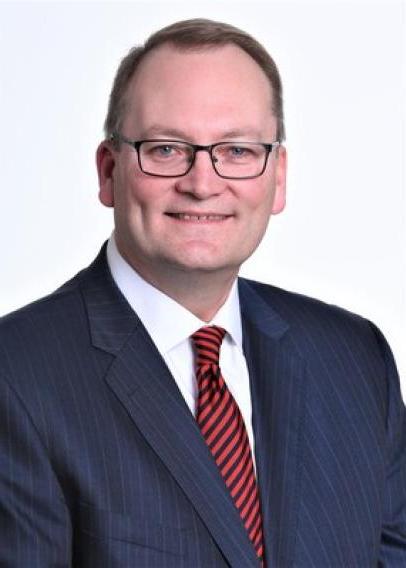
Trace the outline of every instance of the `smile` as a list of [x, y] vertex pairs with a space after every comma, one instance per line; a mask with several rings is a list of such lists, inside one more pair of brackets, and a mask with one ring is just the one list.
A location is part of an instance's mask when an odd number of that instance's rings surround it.
[[166, 213], [171, 217], [179, 220], [186, 221], [197, 222], [212, 221], [212, 222], [225, 220], [230, 217], [230, 215], [212, 214], [201, 214], [179, 213]]

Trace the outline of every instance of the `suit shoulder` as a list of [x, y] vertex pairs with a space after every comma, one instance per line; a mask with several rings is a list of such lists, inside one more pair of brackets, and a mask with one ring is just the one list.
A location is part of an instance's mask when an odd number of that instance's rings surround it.
[[81, 271], [75, 276], [52, 293], [22, 307], [0, 318], [0, 358], [7, 361], [18, 358], [18, 353], [24, 353], [29, 356], [36, 351], [47, 345], [49, 349], [68, 334], [83, 333], [85, 317], [85, 310], [80, 288]]
[[79, 295], [79, 287], [81, 271], [76, 275], [57, 289], [49, 294], [0, 317], [0, 334], [10, 326], [19, 325], [23, 325], [25, 321], [36, 320], [39, 322], [42, 318], [46, 318], [53, 314], [57, 314], [61, 306], [65, 311], [67, 303], [77, 302]]
[[291, 291], [272, 285], [252, 280], [242, 279], [251, 287], [270, 305], [279, 310], [287, 310], [287, 314], [292, 311], [292, 307], [316, 312], [322, 314], [346, 318], [363, 320], [363, 317], [350, 311], [336, 305], [328, 303], [322, 300], [296, 292]]
[[290, 329], [301, 335], [305, 335], [310, 339], [315, 336], [320, 340], [327, 340], [333, 336], [337, 339], [341, 336], [347, 338], [352, 335], [363, 336], [371, 340], [376, 344], [376, 335], [379, 331], [374, 324], [360, 315], [338, 306], [300, 293], [290, 291], [271, 285], [249, 280], [244, 281], [252, 288], [271, 309], [275, 310], [282, 319], [289, 325]]
[[381, 370], [382, 376], [386, 374], [386, 369], [392, 369], [391, 376], [396, 376], [396, 368], [390, 347], [381, 331], [374, 323], [359, 315], [342, 308], [305, 295], [285, 290], [274, 286], [252, 281], [244, 281], [262, 299], [264, 311], [267, 307], [272, 311], [277, 313], [279, 318], [287, 324], [289, 331], [285, 337], [302, 357], [313, 364], [317, 361], [321, 364], [326, 365], [330, 368], [331, 364], [345, 368], [357, 364], [359, 369], [366, 369], [366, 373], [370, 376], [372, 370], [378, 375]]
[[90, 285], [97, 287], [100, 277], [103, 279], [108, 271], [106, 259], [106, 250], [107, 242], [105, 242], [96, 258], [86, 267], [81, 270], [53, 292], [10, 313], [0, 317], [0, 339], [12, 328], [18, 327], [22, 329], [35, 323], [38, 330], [53, 318], [55, 322], [63, 317], [65, 322], [72, 322], [79, 311], [85, 312], [81, 287], [83, 286]]

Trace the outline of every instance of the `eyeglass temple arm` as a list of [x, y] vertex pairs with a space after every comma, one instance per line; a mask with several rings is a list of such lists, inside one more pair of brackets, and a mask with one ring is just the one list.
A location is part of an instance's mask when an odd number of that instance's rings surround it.
[[131, 140], [129, 139], [117, 132], [113, 132], [109, 137], [108, 140], [112, 142], [121, 142], [126, 143], [130, 145], [134, 148], [138, 150], [139, 146], [140, 146], [140, 142]]
[[281, 142], [280, 141], [276, 141], [269, 144], [265, 144], [265, 145], [269, 151], [270, 152], [274, 149], [280, 146], [281, 144]]

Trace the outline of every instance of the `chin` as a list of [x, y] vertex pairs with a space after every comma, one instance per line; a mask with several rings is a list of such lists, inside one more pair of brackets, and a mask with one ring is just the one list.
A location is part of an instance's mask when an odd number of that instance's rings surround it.
[[187, 257], [172, 259], [168, 264], [174, 267], [176, 266], [179, 270], [187, 272], [193, 272], [210, 273], [223, 271], [225, 270], [234, 272], [238, 271], [239, 265], [237, 262], [231, 262], [231, 260], [219, 257], [214, 257], [212, 256], [208, 257], [204, 255], [197, 255], [192, 257]]
[[172, 264], [172, 266], [177, 266], [180, 270], [188, 272], [212, 272], [220, 270], [223, 268], [221, 264], [212, 262], [196, 261], [183, 261]]

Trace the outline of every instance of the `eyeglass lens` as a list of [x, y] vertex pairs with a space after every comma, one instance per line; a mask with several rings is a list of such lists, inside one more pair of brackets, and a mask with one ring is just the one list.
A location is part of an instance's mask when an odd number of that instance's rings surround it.
[[[139, 152], [141, 167], [144, 172], [157, 175], [178, 176], [185, 174], [189, 169], [194, 157], [194, 148], [190, 144], [167, 140], [169, 141], [147, 141], [140, 144]], [[246, 177], [258, 175], [264, 167], [267, 152], [264, 146], [259, 143], [227, 143], [215, 145], [212, 149], [212, 156], [213, 166], [219, 175], [227, 177]]]

